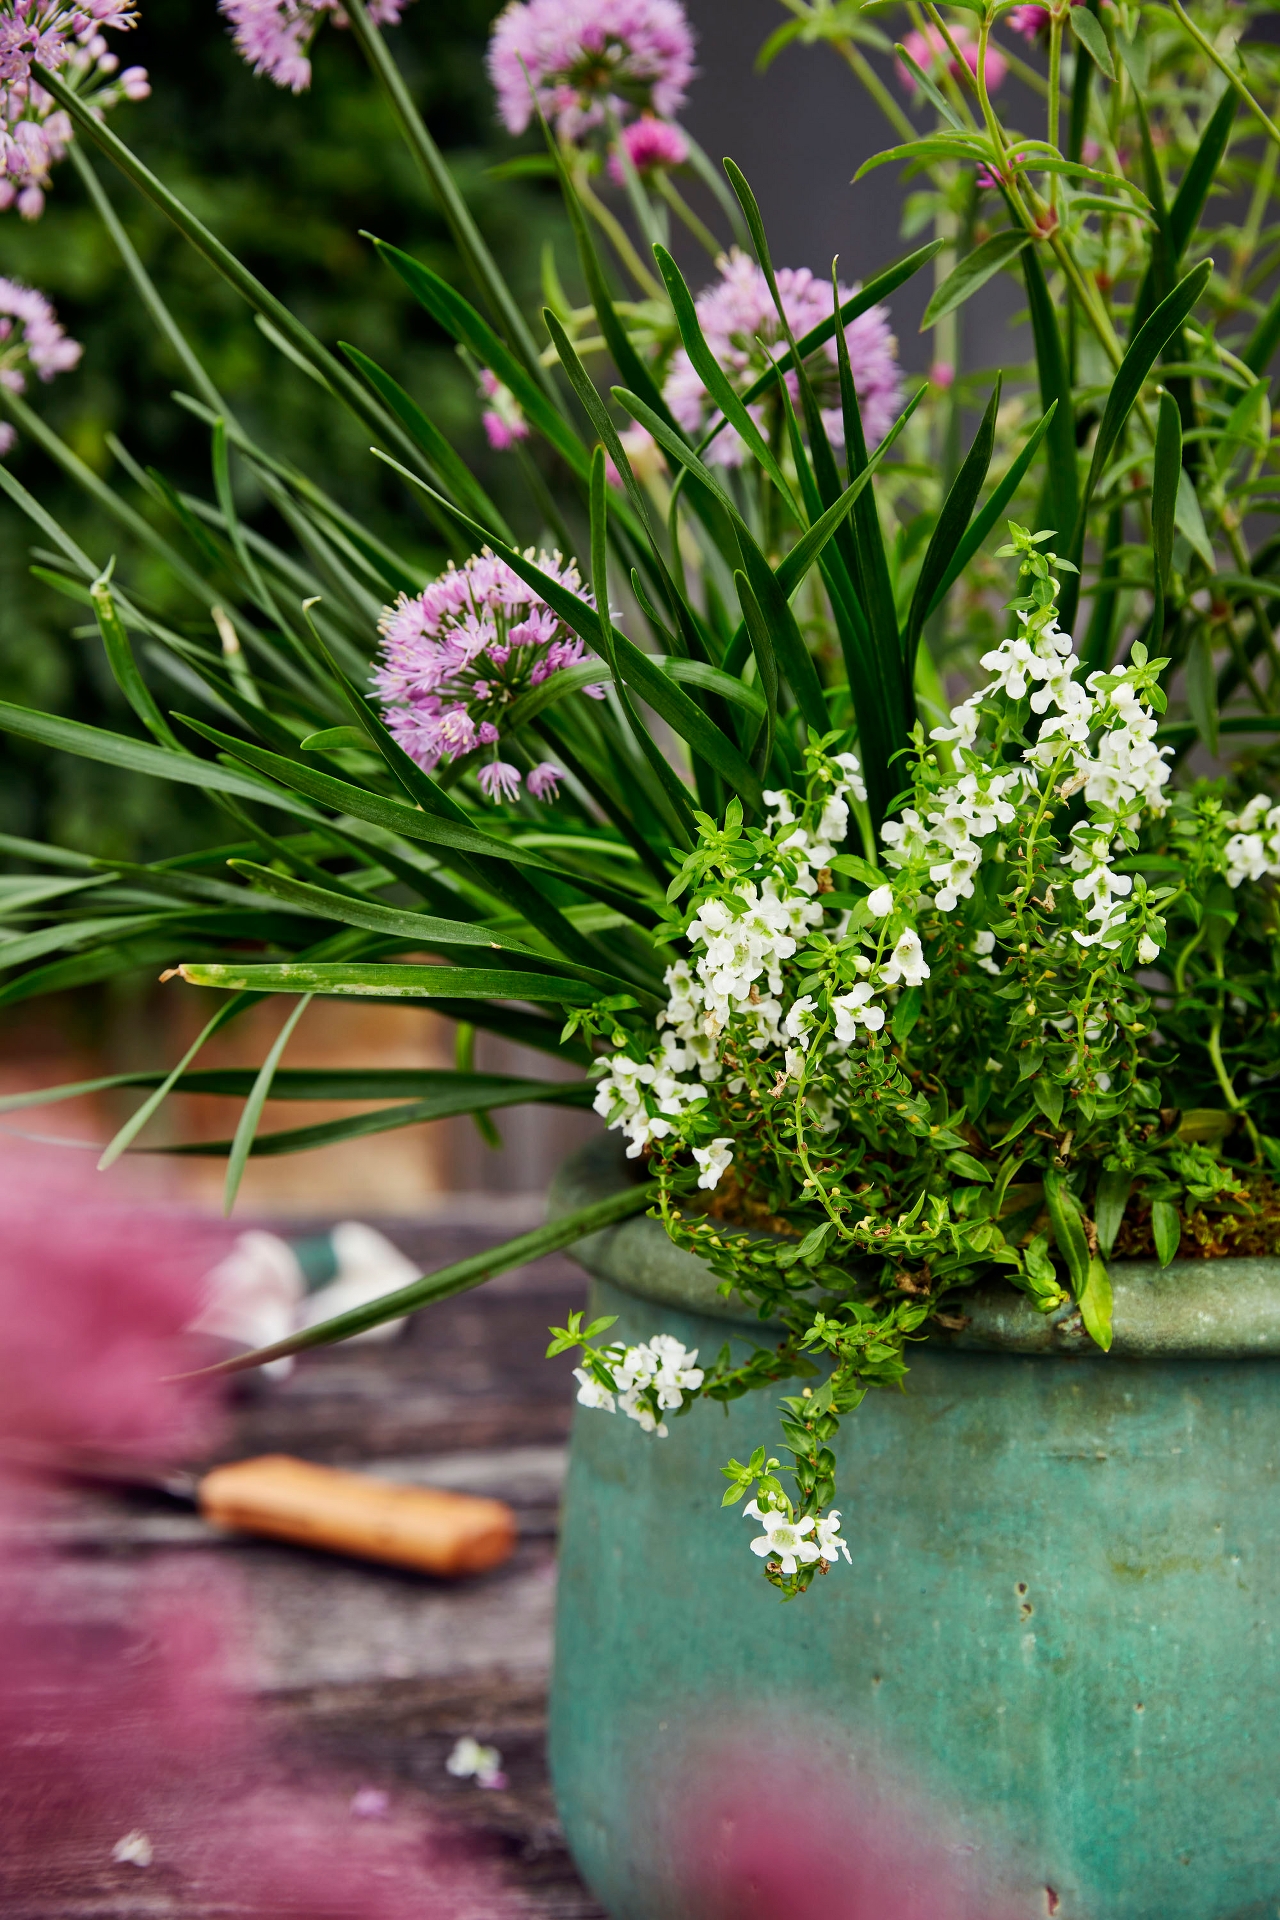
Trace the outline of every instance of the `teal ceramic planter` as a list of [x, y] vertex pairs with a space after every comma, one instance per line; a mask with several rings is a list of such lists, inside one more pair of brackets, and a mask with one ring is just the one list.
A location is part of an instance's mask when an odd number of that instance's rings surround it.
[[[721, 1463], [774, 1436], [773, 1396], [696, 1407], [661, 1441], [621, 1418], [578, 1408], [565, 1506], [551, 1731], [552, 1776], [574, 1857], [614, 1920], [666, 1920], [694, 1912], [675, 1842], [680, 1743], [745, 1704], [766, 1723], [809, 1723], [831, 1769], [891, 1774], [940, 1809], [964, 1844], [1000, 1872], [1025, 1920], [1261, 1920], [1280, 1911], [1280, 1259], [1116, 1268], [1116, 1340], [1109, 1357], [1091, 1350], [1072, 1314], [1047, 1322], [1006, 1290], [975, 1298], [963, 1333], [916, 1349], [905, 1394], [872, 1393], [841, 1434], [839, 1502], [854, 1559], [784, 1608], [747, 1549], [755, 1528], [718, 1504]], [[630, 1220], [576, 1250], [594, 1279], [595, 1308], [620, 1316], [614, 1335], [632, 1342], [666, 1330], [710, 1355], [736, 1327], [702, 1264], [673, 1247], [656, 1221]], [[578, 1154], [558, 1177], [553, 1212], [601, 1195], [627, 1176], [610, 1140]]]

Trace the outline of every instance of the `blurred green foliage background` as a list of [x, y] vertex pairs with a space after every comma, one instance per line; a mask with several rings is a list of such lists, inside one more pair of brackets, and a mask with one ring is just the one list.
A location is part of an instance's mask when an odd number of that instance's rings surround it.
[[[114, 109], [112, 127], [327, 345], [346, 339], [361, 346], [420, 398], [503, 506], [517, 493], [521, 526], [529, 509], [510, 455], [492, 455], [484, 442], [473, 384], [450, 344], [360, 237], [361, 228], [397, 244], [467, 287], [447, 231], [350, 36], [327, 25], [316, 43], [312, 92], [296, 97], [253, 75], [235, 53], [213, 0], [153, 0], [119, 52], [151, 72], [151, 100]], [[0, 273], [42, 289], [85, 352], [79, 369], [26, 396], [86, 462], [140, 506], [142, 498], [111, 455], [109, 434], [181, 488], [210, 494], [208, 434], [168, 397], [182, 383], [176, 362], [154, 329], [69, 162], [61, 164], [41, 221], [0, 214]], [[392, 477], [367, 454], [367, 433], [267, 343], [246, 308], [158, 214], [100, 158], [93, 162], [140, 254], [217, 383], [259, 444], [285, 455], [406, 552], [433, 557], [432, 534]], [[542, 245], [554, 239], [562, 274], [571, 254], [558, 197], [548, 181], [496, 179], [489, 172], [512, 148], [496, 124], [482, 58], [497, 0], [455, 0], [410, 8], [391, 40], [416, 99], [526, 311], [536, 310]], [[10, 739], [0, 764], [0, 830], [114, 857], [154, 858], [193, 845], [210, 810], [185, 788], [162, 789], [83, 760], [29, 749]], [[0, 508], [0, 697], [133, 731], [96, 639], [72, 637], [86, 615], [30, 575], [32, 529], [8, 504]], [[126, 549], [125, 539], [41, 451], [21, 441], [8, 464], [98, 562]], [[145, 562], [131, 554], [132, 578], [146, 580]], [[168, 706], [179, 690], [157, 689]]]

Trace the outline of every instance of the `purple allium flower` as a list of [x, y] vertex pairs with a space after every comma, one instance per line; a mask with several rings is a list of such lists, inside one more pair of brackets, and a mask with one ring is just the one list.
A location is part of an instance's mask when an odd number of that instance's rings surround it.
[[51, 166], [64, 158], [72, 137], [72, 123], [32, 73], [37, 65], [58, 72], [98, 114], [125, 99], [144, 99], [150, 90], [145, 70], [135, 67], [118, 76], [119, 59], [110, 49], [101, 29], [128, 30], [138, 19], [127, 0], [84, 0], [72, 7], [59, 0], [0, 0], [0, 211], [12, 206], [26, 219], [36, 219], [43, 211]]
[[526, 780], [527, 789], [534, 799], [540, 801], [552, 800], [556, 797], [560, 781], [563, 777], [562, 771], [549, 762], [542, 762], [528, 773]]
[[495, 803], [501, 799], [514, 800], [519, 796], [521, 777], [517, 769], [508, 763], [494, 761], [485, 764], [479, 769], [477, 777], [480, 787], [486, 798]]
[[602, 121], [607, 106], [621, 118], [634, 110], [650, 110], [668, 119], [682, 107], [693, 72], [694, 37], [680, 0], [512, 0], [496, 21], [488, 54], [489, 73], [498, 97], [499, 114], [511, 134], [523, 133], [533, 114], [531, 86], [543, 113], [562, 137], [571, 140]]
[[[718, 261], [720, 277], [696, 301], [697, 318], [711, 351], [737, 390], [742, 392], [787, 348], [764, 274], [751, 257], [736, 249]], [[855, 319], [844, 329], [867, 445], [874, 446], [886, 433], [902, 407], [902, 383], [887, 309], [877, 305]], [[833, 313], [833, 287], [807, 270], [782, 268], [776, 276], [784, 311], [797, 339]], [[663, 394], [682, 429], [700, 435], [717, 417], [700, 378], [683, 348], [674, 356]], [[844, 445], [843, 416], [838, 393], [837, 348], [833, 337], [805, 362], [831, 444]], [[742, 464], [746, 445], [731, 427], [721, 432], [707, 451], [707, 459], [727, 467]], [[798, 400], [798, 382], [794, 371], [785, 376], [793, 400]], [[751, 408], [753, 418], [764, 420], [763, 407]], [[841, 304], [854, 290], [840, 285]]]
[[[331, 16], [338, 27], [350, 25], [339, 0], [219, 0], [219, 10], [231, 24], [234, 46], [257, 74], [264, 74], [276, 84], [297, 93], [308, 89], [311, 81], [310, 46], [325, 15]], [[367, 11], [376, 26], [397, 24], [409, 0], [370, 0]]]
[[[0, 385], [17, 394], [25, 390], [27, 370], [33, 371], [45, 382], [77, 365], [83, 350], [80, 344], [67, 336], [50, 302], [38, 291], [0, 277]], [[13, 427], [7, 422], [0, 425], [0, 458], [8, 454], [17, 439]]]
[[[557, 614], [501, 560], [486, 549], [459, 568], [451, 566], [418, 596], [402, 596], [381, 620], [382, 648], [372, 679], [384, 704], [385, 721], [400, 745], [425, 771], [499, 741], [505, 712], [511, 703], [564, 668], [581, 663], [588, 653]], [[583, 590], [576, 565], [556, 555], [535, 557], [541, 570], [590, 604], [591, 595]], [[603, 698], [603, 687], [584, 688], [585, 692]]]
[[490, 447], [498, 451], [508, 450], [515, 442], [527, 438], [530, 430], [522, 410], [513, 393], [490, 371], [486, 369], [480, 373], [480, 392], [490, 403], [482, 413], [482, 423]]
[[[621, 139], [636, 172], [642, 175], [682, 165], [688, 158], [688, 144], [685, 136], [678, 127], [649, 115], [645, 115], [622, 129]], [[616, 184], [622, 185], [625, 178], [620, 158], [615, 151], [608, 161], [609, 173]]]

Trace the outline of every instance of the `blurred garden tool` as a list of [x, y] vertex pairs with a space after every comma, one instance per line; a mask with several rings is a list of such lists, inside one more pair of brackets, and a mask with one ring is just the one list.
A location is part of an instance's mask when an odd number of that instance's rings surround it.
[[72, 1478], [151, 1488], [193, 1505], [216, 1527], [447, 1577], [481, 1573], [502, 1564], [514, 1550], [517, 1526], [512, 1508], [494, 1499], [392, 1482], [283, 1455], [267, 1455], [216, 1467], [204, 1474], [160, 1467], [98, 1451], [37, 1446], [16, 1451], [18, 1463]]

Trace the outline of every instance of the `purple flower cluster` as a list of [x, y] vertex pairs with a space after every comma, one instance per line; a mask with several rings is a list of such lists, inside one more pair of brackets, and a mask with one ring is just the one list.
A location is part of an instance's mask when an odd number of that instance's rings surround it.
[[[496, 750], [507, 711], [521, 695], [544, 683], [552, 674], [587, 659], [585, 648], [555, 612], [508, 565], [486, 549], [459, 568], [451, 566], [418, 596], [402, 596], [381, 620], [382, 654], [373, 676], [391, 733], [424, 771], [484, 749]], [[522, 778], [517, 768], [496, 758], [496, 752], [478, 770], [478, 782], [488, 800], [513, 799], [519, 792]], [[553, 579], [587, 601], [575, 562], [537, 554], [536, 565]], [[560, 770], [545, 762], [528, 773], [526, 785], [533, 798], [554, 798]], [[604, 687], [587, 686], [585, 693], [603, 699]]]
[[[687, 139], [678, 127], [647, 114], [621, 130], [621, 142], [637, 174], [646, 175], [682, 165], [688, 158], [689, 151]], [[616, 151], [609, 158], [608, 166], [610, 175], [617, 185], [623, 185], [625, 176], [620, 157]]]
[[[265, 74], [277, 85], [299, 93], [311, 86], [310, 46], [325, 15], [331, 16], [338, 27], [350, 25], [339, 0], [219, 0], [219, 10], [231, 25], [234, 45], [256, 74]], [[370, 0], [367, 10], [374, 25], [397, 25], [408, 0]]]
[[[707, 344], [737, 391], [744, 391], [787, 347], [764, 273], [751, 257], [736, 248], [718, 261], [719, 277], [696, 301], [696, 313]], [[853, 319], [844, 330], [866, 441], [873, 447], [889, 429], [902, 406], [902, 381], [887, 309], [878, 305]], [[806, 269], [783, 269], [776, 274], [781, 303], [797, 340], [833, 313], [833, 287]], [[690, 435], [700, 434], [719, 417], [698, 374], [683, 347], [675, 354], [664, 388], [665, 398], [680, 426]], [[836, 447], [844, 444], [843, 415], [839, 400], [836, 341], [833, 337], [805, 361], [806, 371], [817, 397], [828, 438]], [[722, 466], [740, 466], [746, 454], [745, 442], [729, 427], [711, 444], [706, 457]], [[798, 382], [794, 371], [785, 376], [793, 400], [798, 401]], [[763, 408], [752, 407], [752, 418], [763, 420]], [[854, 289], [839, 287], [841, 304]]]
[[110, 51], [103, 29], [132, 29], [138, 17], [128, 0], [81, 0], [70, 6], [59, 0], [0, 0], [0, 211], [14, 205], [23, 218], [36, 219], [42, 213], [52, 165], [64, 158], [73, 133], [70, 119], [33, 75], [34, 66], [56, 72], [99, 113], [125, 99], [144, 100], [150, 91], [146, 70], [136, 66], [120, 71], [118, 57]]
[[[28, 367], [46, 382], [77, 365], [83, 351], [80, 344], [66, 335], [50, 302], [40, 292], [0, 277], [0, 384], [18, 394], [25, 389]], [[17, 435], [9, 422], [0, 422], [0, 458], [10, 451]]]
[[533, 114], [533, 97], [561, 137], [572, 141], [602, 121], [607, 107], [620, 117], [645, 109], [667, 119], [679, 110], [694, 72], [692, 31], [680, 0], [512, 0], [496, 21], [487, 58], [501, 119], [512, 134], [524, 132]]

